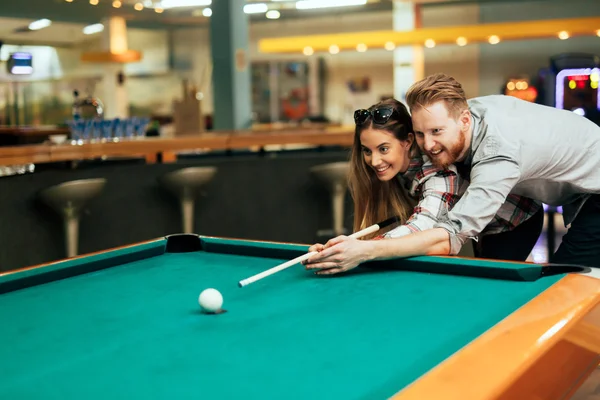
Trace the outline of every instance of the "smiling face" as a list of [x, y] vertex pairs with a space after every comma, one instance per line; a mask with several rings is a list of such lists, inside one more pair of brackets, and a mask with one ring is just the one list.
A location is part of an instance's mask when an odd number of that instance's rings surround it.
[[458, 119], [454, 119], [449, 113], [443, 101], [439, 101], [430, 105], [413, 110], [412, 115], [413, 125], [417, 142], [422, 152], [430, 158], [433, 165], [439, 168], [445, 168], [457, 161], [461, 161], [467, 151], [470, 140], [470, 115], [468, 110], [463, 111]]
[[374, 170], [375, 174], [380, 181], [388, 181], [395, 177], [397, 174], [406, 172], [409, 166], [410, 160], [410, 151], [413, 140], [413, 135], [409, 134], [408, 139], [403, 141], [398, 139], [391, 133], [384, 130], [374, 129], [372, 127], [364, 130], [360, 133], [360, 139], [363, 158], [366, 165]]

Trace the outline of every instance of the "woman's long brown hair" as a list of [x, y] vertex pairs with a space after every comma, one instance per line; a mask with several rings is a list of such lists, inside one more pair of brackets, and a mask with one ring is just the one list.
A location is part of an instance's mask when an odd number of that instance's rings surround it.
[[[374, 123], [371, 116], [361, 125], [356, 125], [350, 163], [349, 179], [348, 186], [354, 202], [354, 224], [353, 231], [355, 232], [394, 216], [398, 216], [402, 225], [412, 214], [415, 201], [397, 178], [384, 182], [380, 181], [372, 168], [368, 166], [364, 160], [360, 138], [361, 133], [368, 128], [386, 131], [393, 134], [397, 139], [405, 141], [413, 131], [411, 118], [406, 107], [395, 99], [387, 99], [370, 107], [369, 112], [381, 107], [393, 107], [395, 112], [386, 123], [381, 125]], [[383, 232], [365, 237], [366, 240]], [[414, 149], [414, 144], [411, 153]]]

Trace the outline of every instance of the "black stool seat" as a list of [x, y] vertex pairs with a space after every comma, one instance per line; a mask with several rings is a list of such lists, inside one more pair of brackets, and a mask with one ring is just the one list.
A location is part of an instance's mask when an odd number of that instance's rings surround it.
[[61, 216], [64, 222], [66, 251], [66, 257], [75, 257], [78, 253], [79, 227], [81, 211], [90, 200], [98, 196], [103, 190], [107, 180], [103, 178], [97, 178], [95, 179], [84, 179], [65, 182], [42, 190], [39, 195], [41, 200]]
[[327, 234], [335, 236], [341, 235], [346, 233], [344, 227], [344, 202], [348, 184], [347, 182], [350, 165], [350, 162], [333, 162], [312, 167], [310, 171], [316, 178], [319, 181], [327, 187], [331, 195], [333, 218], [333, 228], [331, 232], [318, 232], [319, 236]]
[[184, 168], [170, 172], [158, 178], [159, 183], [168, 191], [179, 199], [181, 208], [183, 233], [193, 233], [194, 227], [194, 211], [195, 201], [201, 189], [212, 180], [217, 171], [217, 167], [190, 167]]

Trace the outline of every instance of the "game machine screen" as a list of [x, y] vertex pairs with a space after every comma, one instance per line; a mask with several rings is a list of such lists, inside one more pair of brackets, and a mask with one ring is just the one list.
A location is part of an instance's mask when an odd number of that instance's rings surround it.
[[556, 92], [555, 104], [556, 108], [565, 109], [586, 117], [598, 123], [598, 115], [600, 111], [600, 102], [599, 100], [600, 92], [598, 88], [600, 76], [600, 69], [596, 68], [581, 68], [579, 69], [563, 69], [557, 74], [556, 83]]

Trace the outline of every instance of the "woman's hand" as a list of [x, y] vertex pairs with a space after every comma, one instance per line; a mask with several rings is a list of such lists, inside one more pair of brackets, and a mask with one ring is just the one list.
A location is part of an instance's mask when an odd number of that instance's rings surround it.
[[368, 259], [368, 242], [345, 236], [340, 236], [328, 241], [325, 245], [319, 244], [315, 244], [309, 248], [309, 252], [315, 251], [319, 252], [303, 262], [307, 270], [315, 270], [315, 274], [324, 275], [335, 274], [348, 271], [356, 267]]

